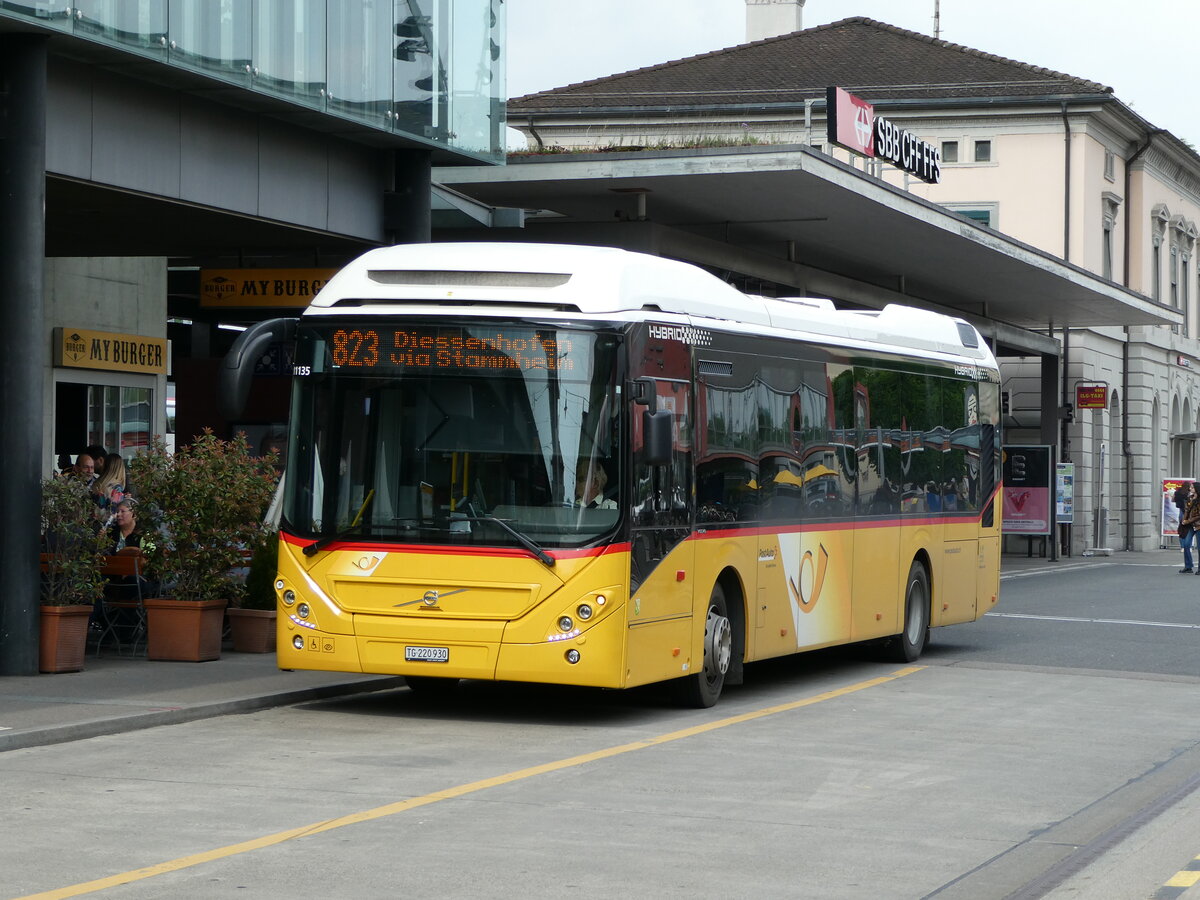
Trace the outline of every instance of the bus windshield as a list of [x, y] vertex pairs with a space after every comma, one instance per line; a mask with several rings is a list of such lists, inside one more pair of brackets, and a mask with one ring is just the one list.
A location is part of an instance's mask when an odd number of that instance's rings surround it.
[[619, 518], [618, 488], [622, 484], [617, 393], [619, 334], [497, 321], [414, 323], [358, 320], [302, 322], [298, 335], [292, 408], [293, 425], [283, 508], [284, 530], [303, 538], [412, 544], [476, 544], [532, 548], [583, 546], [616, 528]]

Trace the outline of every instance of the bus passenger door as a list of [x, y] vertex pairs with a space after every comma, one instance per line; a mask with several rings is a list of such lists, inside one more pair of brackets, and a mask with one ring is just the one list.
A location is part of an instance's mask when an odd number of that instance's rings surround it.
[[[980, 462], [978, 496], [982, 506], [978, 544], [978, 565], [976, 573], [976, 620], [991, 610], [998, 599], [1000, 560], [1000, 515], [997, 508], [1000, 500], [994, 496], [999, 468], [999, 428], [991, 423], [981, 424], [980, 445]], [[986, 412], [990, 408], [983, 400], [991, 390], [997, 390], [996, 409], [998, 409], [998, 391], [995, 385], [981, 385], [981, 407]]]
[[[943, 456], [943, 481], [942, 504], [946, 518], [943, 549], [945, 561], [941, 583], [934, 585], [933, 624], [940, 625], [974, 621], [977, 617], [980, 564], [986, 561], [980, 557], [980, 484], [985, 473], [980, 464], [981, 426], [979, 412], [979, 387], [977, 383], [957, 379], [948, 381], [942, 413], [948, 436], [948, 444]], [[992, 437], [995, 430], [988, 428], [988, 438]]]
[[852, 616], [852, 641], [859, 641], [896, 634], [902, 627], [900, 612], [901, 583], [906, 572], [899, 574], [899, 514], [902, 490], [899, 480], [900, 456], [896, 438], [901, 424], [900, 375], [886, 370], [855, 368], [853, 392], [853, 431], [856, 441], [856, 481], [854, 525]]
[[[631, 574], [628, 619], [629, 636], [627, 652], [626, 686], [649, 683], [691, 672], [693, 635], [693, 592], [701, 590], [694, 581], [695, 542], [691, 541], [692, 501], [691, 390], [689, 381], [641, 376], [639, 388], [647, 392], [653, 385], [654, 395], [651, 403], [635, 400], [630, 403], [632, 445]], [[672, 436], [670, 460], [662, 465], [649, 460], [646, 450], [646, 414], [649, 408], [669, 413]]]

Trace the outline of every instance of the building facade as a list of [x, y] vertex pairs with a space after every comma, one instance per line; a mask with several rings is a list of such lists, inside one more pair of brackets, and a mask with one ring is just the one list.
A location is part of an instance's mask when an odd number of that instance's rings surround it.
[[[1044, 332], [1060, 342], [1062, 365], [1051, 390], [1041, 361], [1016, 357], [1002, 358], [1008, 443], [1038, 443], [1047, 399], [1054, 396], [1061, 425], [1057, 438], [1059, 458], [1075, 465], [1075, 522], [1060, 535], [1071, 554], [1102, 547], [1144, 550], [1165, 544], [1161, 480], [1169, 476], [1195, 476], [1200, 407], [1200, 335], [1197, 323], [1200, 277], [1195, 260], [1197, 224], [1200, 220], [1200, 156], [1184, 142], [1141, 118], [1104, 85], [964, 47], [867, 19], [855, 18], [510, 101], [509, 124], [526, 133], [531, 150], [780, 145], [810, 145], [976, 222], [982, 242], [989, 230], [999, 231], [1184, 314], [1183, 326], [1080, 327], [1048, 307]], [[827, 143], [825, 89], [834, 84], [874, 104], [876, 112], [941, 149], [941, 180], [934, 185]], [[1079, 387], [1104, 387], [1104, 408], [1074, 409]]]

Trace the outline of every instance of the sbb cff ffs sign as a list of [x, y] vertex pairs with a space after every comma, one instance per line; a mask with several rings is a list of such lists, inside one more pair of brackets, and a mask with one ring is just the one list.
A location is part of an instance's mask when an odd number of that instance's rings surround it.
[[1076, 409], [1107, 409], [1107, 387], [1103, 385], [1097, 386], [1076, 386]]
[[929, 183], [940, 183], [940, 149], [919, 138], [885, 118], [874, 113], [873, 105], [839, 87], [827, 87], [827, 138], [829, 142], [865, 156], [884, 159], [901, 169]]

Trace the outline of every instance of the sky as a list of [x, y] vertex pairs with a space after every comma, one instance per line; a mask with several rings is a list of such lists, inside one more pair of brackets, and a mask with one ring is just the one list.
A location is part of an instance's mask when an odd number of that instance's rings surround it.
[[[1145, 119], [1200, 148], [1200, 93], [1196, 89], [1195, 47], [1200, 39], [1200, 0], [940, 0], [941, 39], [1111, 86], [1118, 98]], [[736, 45], [745, 41], [745, 0], [507, 0], [507, 95], [514, 97]], [[807, 28], [854, 16], [864, 16], [932, 36], [935, 0], [806, 0], [802, 25]]]

